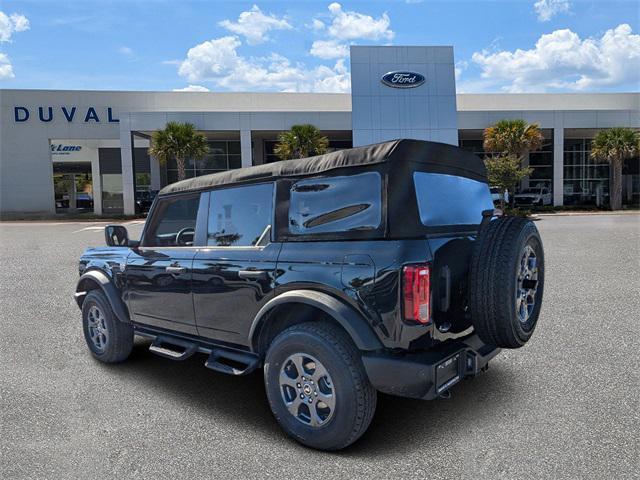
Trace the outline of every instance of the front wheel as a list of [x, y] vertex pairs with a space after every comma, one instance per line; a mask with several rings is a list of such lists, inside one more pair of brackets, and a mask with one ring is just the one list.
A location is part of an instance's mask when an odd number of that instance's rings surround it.
[[132, 351], [133, 346], [134, 334], [132, 326], [117, 319], [104, 293], [99, 290], [93, 290], [87, 294], [82, 306], [82, 314], [84, 337], [89, 348], [94, 357], [105, 363], [117, 363], [126, 360]]
[[323, 322], [311, 322], [293, 326], [279, 334], [271, 344], [266, 355], [264, 369], [265, 386], [270, 406], [277, 421], [286, 433], [304, 445], [323, 450], [336, 450], [344, 448], [356, 441], [367, 429], [375, 412], [377, 393], [368, 380], [358, 350], [345, 332], [337, 326]]

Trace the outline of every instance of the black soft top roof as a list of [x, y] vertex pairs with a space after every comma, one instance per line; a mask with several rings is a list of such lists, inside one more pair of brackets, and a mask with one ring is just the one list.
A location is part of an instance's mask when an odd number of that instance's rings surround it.
[[329, 153], [308, 158], [282, 161], [227, 171], [193, 178], [177, 182], [164, 187], [158, 194], [161, 195], [204, 190], [215, 186], [262, 181], [269, 179], [315, 175], [337, 169], [358, 168], [380, 164], [398, 162], [408, 162], [420, 164], [420, 169], [467, 177], [486, 182], [486, 172], [484, 164], [480, 158], [473, 154], [460, 148], [447, 144], [417, 140], [401, 139]]

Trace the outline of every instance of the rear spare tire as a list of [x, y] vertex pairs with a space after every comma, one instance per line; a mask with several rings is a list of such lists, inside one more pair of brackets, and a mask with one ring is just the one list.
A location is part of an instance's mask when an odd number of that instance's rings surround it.
[[544, 279], [544, 257], [542, 241], [536, 227], [532, 221], [519, 217], [502, 217], [492, 221], [480, 231], [472, 253], [469, 284], [469, 306], [475, 331], [484, 342], [503, 348], [520, 348], [530, 339], [536, 326], [540, 311], [543, 293]]

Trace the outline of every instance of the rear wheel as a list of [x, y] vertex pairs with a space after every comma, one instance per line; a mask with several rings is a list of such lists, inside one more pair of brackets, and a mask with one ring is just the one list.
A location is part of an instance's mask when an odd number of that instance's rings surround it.
[[304, 445], [323, 450], [335, 450], [344, 448], [357, 440], [367, 429], [375, 412], [377, 393], [368, 381], [358, 350], [345, 332], [338, 327], [324, 322], [312, 322], [292, 326], [278, 335], [269, 347], [265, 360], [264, 370], [265, 386], [270, 406], [278, 422], [286, 433]]
[[114, 363], [121, 362], [127, 359], [131, 352], [133, 347], [134, 333], [131, 325], [120, 321], [116, 318], [106, 297], [101, 290], [93, 290], [87, 294], [82, 306], [83, 329], [86, 343], [94, 357], [105, 363]]
[[495, 219], [480, 232], [473, 252], [470, 271], [469, 305], [475, 330], [484, 342], [503, 348], [519, 348], [529, 340], [536, 326], [541, 307], [544, 283], [544, 256], [541, 238], [533, 222], [524, 218], [513, 217]]

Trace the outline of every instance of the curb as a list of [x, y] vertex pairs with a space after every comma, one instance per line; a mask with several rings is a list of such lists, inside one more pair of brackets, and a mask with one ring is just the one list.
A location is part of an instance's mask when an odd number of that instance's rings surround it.
[[635, 210], [631, 211], [607, 211], [587, 212], [589, 211], [581, 212], [566, 212], [544, 213], [533, 213], [532, 216], [541, 217], [566, 216], [589, 216], [608, 215], [623, 216], [640, 215], [640, 210]]

